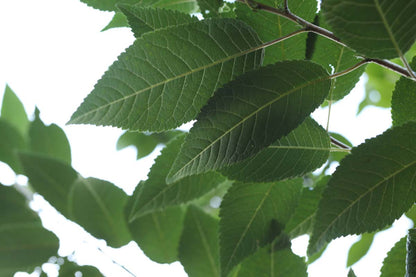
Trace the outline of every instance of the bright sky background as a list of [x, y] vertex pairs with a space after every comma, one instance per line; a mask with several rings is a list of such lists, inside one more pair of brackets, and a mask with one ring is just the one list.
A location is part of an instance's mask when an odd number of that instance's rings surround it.
[[[116, 141], [122, 131], [114, 128], [87, 126], [65, 126], [71, 115], [93, 87], [96, 82], [122, 51], [135, 40], [128, 28], [113, 29], [105, 32], [99, 32], [112, 19], [112, 13], [97, 11], [76, 0], [0, 0], [0, 100], [7, 82], [23, 102], [29, 114], [33, 113], [35, 105], [39, 107], [42, 119], [46, 124], [55, 123], [63, 127], [71, 143], [73, 167], [85, 177], [95, 177], [113, 182], [130, 194], [139, 181], [145, 179], [153, 159], [159, 153], [154, 153], [148, 158], [137, 161], [134, 149], [115, 150]], [[69, 223], [46, 205], [42, 199], [38, 198], [32, 206], [40, 211], [46, 227], [57, 232], [60, 238], [61, 248], [58, 254], [66, 256], [76, 250], [76, 260], [83, 264], [87, 263], [98, 265], [101, 271], [108, 276], [130, 276], [112, 263], [110, 257], [125, 266], [138, 276], [186, 276], [180, 264], [162, 265], [149, 261], [134, 242], [118, 250], [106, 247], [105, 242], [94, 240], [74, 224]], [[391, 125], [390, 113], [387, 109], [366, 108], [359, 117], [355, 117], [357, 105], [363, 97], [363, 87], [361, 82], [355, 90], [338, 104], [334, 105], [331, 116], [330, 130], [344, 134], [355, 145], [381, 133]], [[367, 257], [353, 267], [357, 275], [368, 277], [377, 276], [386, 252], [391, 248], [393, 244], [406, 234], [409, 222], [404, 219], [400, 219], [393, 230], [385, 231], [376, 238], [375, 245]], [[309, 277], [346, 276], [346, 257], [349, 246], [356, 238], [350, 237], [336, 240], [320, 260], [310, 267]], [[14, 177], [4, 165], [0, 167], [0, 183], [11, 184], [15, 182]], [[294, 249], [299, 255], [304, 255], [307, 238], [302, 236], [294, 242]], [[327, 109], [315, 112], [314, 117], [325, 127], [327, 119]], [[97, 246], [104, 250], [105, 254], [97, 250]]]

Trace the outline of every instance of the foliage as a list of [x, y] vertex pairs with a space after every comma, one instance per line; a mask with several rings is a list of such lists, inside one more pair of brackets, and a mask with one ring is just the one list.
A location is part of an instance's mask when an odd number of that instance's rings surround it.
[[[71, 167], [70, 145], [63, 130], [57, 125], [44, 125], [37, 109], [33, 120], [29, 120], [23, 106], [10, 87], [6, 87], [0, 117], [0, 161], [7, 163], [16, 173], [24, 174], [30, 179], [27, 188], [0, 186], [0, 277], [22, 270], [30, 271], [57, 254], [58, 240], [52, 233], [43, 228], [37, 214], [31, 211], [21, 191], [29, 198], [34, 193], [40, 194], [60, 213], [112, 247], [120, 247], [134, 240], [148, 257], [159, 263], [181, 262], [189, 276], [307, 276], [307, 265], [317, 258], [334, 238], [361, 233], [361, 239], [350, 250], [347, 266], [351, 266], [367, 253], [375, 235], [412, 208], [416, 200], [416, 97], [415, 56], [410, 66], [405, 55], [416, 40], [416, 0], [324, 0], [318, 15], [316, 0], [260, 1], [242, 0], [232, 3], [214, 0], [183, 1], [169, 0], [81, 0], [96, 9], [115, 12], [114, 18], [105, 29], [129, 25], [137, 39], [109, 68], [70, 119], [69, 124], [89, 124], [119, 127], [126, 130], [117, 143], [118, 150], [131, 145], [137, 148], [137, 159], [147, 156], [158, 146], [165, 146], [149, 172], [147, 180], [140, 182], [131, 197], [108, 181], [83, 177]], [[356, 84], [365, 70], [370, 79], [366, 85], [385, 89], [379, 106], [391, 106], [394, 127], [358, 146], [352, 146], [346, 139], [323, 128], [309, 116], [322, 105], [330, 105], [346, 96]], [[413, 276], [415, 271], [415, 232], [410, 229], [408, 238], [401, 239], [388, 254], [381, 271], [382, 276]], [[291, 238], [309, 234], [308, 263], [291, 251]], [[101, 275], [92, 267], [82, 267], [66, 260], [61, 266], [62, 276], [79, 271], [94, 277]], [[174, 129], [192, 120], [196, 120], [188, 133]], [[327, 175], [327, 170], [333, 162], [341, 163], [332, 175]], [[208, 204], [214, 198], [223, 200], [219, 208]], [[359, 108], [373, 103], [364, 99]], [[377, 76], [396, 76], [380, 80]], [[347, 276], [356, 276], [351, 268]], [[323, 165], [323, 171], [314, 171]]]

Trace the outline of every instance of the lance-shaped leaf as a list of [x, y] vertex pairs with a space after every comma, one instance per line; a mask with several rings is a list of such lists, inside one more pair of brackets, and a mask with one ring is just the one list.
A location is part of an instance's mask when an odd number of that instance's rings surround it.
[[179, 259], [185, 270], [189, 276], [198, 277], [220, 277], [219, 254], [218, 229], [218, 220], [207, 214], [199, 208], [193, 205], [188, 207], [185, 218], [184, 225], [178, 250], [179, 254]]
[[221, 168], [250, 157], [296, 128], [314, 110], [322, 103], [329, 91], [330, 81], [327, 73], [320, 65], [306, 61], [284, 61], [250, 72], [221, 88], [200, 113], [197, 120], [186, 139], [168, 177], [168, 182], [172, 182], [189, 175], [201, 173]]
[[396, 243], [388, 253], [386, 258], [384, 259], [380, 277], [391, 277], [404, 276], [406, 272], [406, 236]]
[[[393, 122], [393, 125], [397, 126], [405, 123], [408, 121], [416, 121], [416, 110], [415, 106], [416, 102], [416, 82], [405, 77], [401, 77], [399, 81], [397, 81], [393, 94], [391, 102], [391, 110]], [[414, 57], [411, 64], [411, 68], [416, 68], [416, 57]]]
[[401, 126], [393, 128], [353, 149], [351, 154], [343, 159], [327, 186], [318, 209], [315, 224], [308, 251], [312, 253], [319, 250], [324, 244], [334, 238], [346, 235], [374, 231], [390, 224], [408, 210], [415, 201], [416, 197], [416, 192], [413, 188], [416, 183], [416, 141], [412, 138], [416, 137], [416, 123], [412, 122]]
[[[279, 37], [282, 37], [302, 28], [295, 23], [275, 14], [264, 11], [253, 11], [248, 4], [237, 3], [237, 8], [236, 10], [237, 18], [243, 20], [255, 29], [263, 41], [270, 41]], [[273, 46], [268, 47], [265, 51], [265, 64], [270, 64], [278, 61], [294, 59], [305, 59], [306, 43], [306, 34], [300, 34], [283, 41]], [[297, 15], [308, 21], [313, 21], [316, 12], [317, 6], [316, 0], [293, 0], [288, 1], [290, 10]], [[283, 7], [284, 0], [262, 0], [261, 3], [277, 8]]]
[[4, 186], [0, 184], [0, 276], [13, 276], [16, 271], [31, 271], [36, 267], [47, 261], [51, 256], [56, 255], [59, 245], [58, 238], [51, 232], [43, 228], [40, 218], [29, 208], [24, 197], [12, 188]]
[[291, 215], [297, 204], [299, 198], [302, 185], [302, 179], [293, 179], [288, 181], [269, 183], [236, 183], [229, 189], [222, 202], [220, 209], [220, 225], [219, 229], [220, 237], [220, 259], [222, 276], [226, 276], [232, 268], [248, 256], [254, 253], [257, 249], [273, 241], [281, 232]]
[[356, 263], [364, 256], [367, 254], [373, 242], [375, 233], [365, 233], [361, 235], [360, 239], [351, 246], [348, 253], [347, 263], [347, 267], [350, 267]]
[[408, 232], [406, 250], [407, 250], [406, 261], [406, 277], [411, 277], [416, 276], [416, 229], [409, 229]]
[[118, 5], [119, 8], [127, 18], [129, 24], [136, 38], [138, 38], [145, 33], [155, 31], [160, 29], [178, 25], [190, 23], [199, 21], [198, 19], [187, 14], [176, 11], [173, 11], [164, 9], [144, 8], [139, 6], [123, 5]]
[[26, 133], [29, 125], [29, 121], [25, 110], [23, 105], [19, 99], [10, 87], [7, 84], [6, 86], [2, 102], [1, 111], [1, 118], [9, 123], [15, 127], [20, 133], [23, 137]]
[[146, 34], [136, 40], [134, 44], [126, 50], [110, 68], [96, 85], [92, 92], [73, 115], [69, 123], [87, 123], [99, 125], [110, 125], [137, 130], [160, 131], [176, 127], [194, 118], [216, 89], [244, 72], [255, 69], [261, 64], [262, 56], [261, 43], [256, 34], [250, 27], [239, 21], [231, 19], [215, 19], [178, 26]]
[[317, 123], [312, 118], [307, 118], [301, 125], [284, 137], [280, 139], [254, 156], [242, 161], [222, 170], [221, 173], [231, 179], [242, 181], [257, 182], [267, 182], [280, 180], [293, 177], [301, 176], [318, 168], [327, 160], [330, 152], [330, 139], [326, 131]]
[[130, 234], [127, 228], [127, 225], [124, 219], [123, 209], [129, 197], [119, 188], [108, 182], [93, 178], [78, 178], [72, 186], [68, 199], [68, 207], [70, 215], [70, 219], [81, 225], [81, 226], [95, 237], [105, 239], [108, 244], [112, 247], [120, 247], [126, 244], [130, 241]]
[[138, 217], [150, 212], [160, 210], [166, 207], [177, 205], [188, 202], [205, 194], [226, 180], [216, 172], [187, 177], [171, 185], [167, 185], [165, 180], [170, 167], [177, 155], [184, 140], [184, 134], [175, 139], [164, 149], [159, 157], [155, 161], [155, 163], [152, 167], [146, 181], [141, 183], [131, 198], [132, 208], [129, 212], [128, 220], [131, 221]]
[[26, 143], [22, 135], [14, 126], [7, 121], [0, 118], [0, 161], [4, 162], [10, 166], [16, 173], [21, 173], [22, 171], [21, 165], [19, 159], [17, 155], [17, 151], [26, 148]]
[[332, 28], [335, 35], [358, 52], [369, 57], [388, 59], [401, 56], [411, 47], [416, 38], [416, 18], [414, 15], [416, 12], [416, 1], [412, 0], [334, 0], [327, 0], [322, 2], [322, 9], [328, 23]]

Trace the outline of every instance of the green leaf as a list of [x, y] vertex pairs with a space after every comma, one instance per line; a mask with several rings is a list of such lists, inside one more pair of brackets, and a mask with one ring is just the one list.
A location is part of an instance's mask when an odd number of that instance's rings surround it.
[[299, 200], [299, 204], [296, 208], [292, 216], [287, 224], [286, 223], [285, 232], [292, 238], [294, 238], [304, 234], [310, 234], [312, 231], [313, 224], [315, 216], [322, 193], [328, 181], [330, 176], [325, 176], [317, 183], [315, 187], [311, 188], [307, 187], [303, 187], [301, 195]]
[[217, 17], [220, 15], [219, 10], [223, 3], [223, 0], [197, 0], [197, 3], [204, 18], [213, 17]]
[[187, 210], [184, 222], [184, 227], [182, 233], [178, 250], [179, 254], [179, 259], [185, 270], [189, 276], [198, 277], [220, 277], [219, 256], [218, 227], [218, 220], [205, 213], [199, 208], [193, 205], [190, 205]]
[[39, 116], [39, 110], [36, 109], [35, 114], [35, 120], [31, 122], [29, 129], [29, 142], [30, 150], [37, 153], [42, 153], [49, 156], [59, 159], [71, 165], [71, 151], [70, 147], [69, 142], [64, 132], [60, 127], [55, 124], [52, 124], [48, 126], [44, 125]]
[[191, 14], [192, 13], [196, 13], [198, 8], [197, 5], [196, 0], [143, 0], [135, 6], [148, 7], [166, 9], [179, 11], [180, 12]]
[[222, 202], [220, 210], [220, 224], [219, 228], [220, 238], [220, 256], [222, 276], [226, 276], [232, 268], [261, 247], [271, 242], [282, 232], [284, 224], [286, 224], [297, 204], [302, 185], [302, 179], [297, 179], [280, 182], [268, 183], [236, 183], [229, 189]]
[[406, 273], [406, 237], [404, 237], [394, 245], [392, 249], [387, 253], [387, 257], [384, 259], [380, 277], [391, 277], [404, 276]]
[[406, 277], [412, 277], [416, 276], [416, 229], [409, 229], [408, 232], [406, 250], [407, 250], [406, 261]]
[[[330, 73], [335, 73], [343, 71], [353, 66], [362, 60], [356, 57], [356, 53], [350, 49], [324, 37], [318, 36], [315, 47], [315, 50], [311, 60], [321, 65]], [[328, 98], [328, 101], [339, 100], [346, 96], [354, 87], [365, 70], [365, 66], [361, 66], [361, 67], [347, 74], [331, 80], [331, 87]], [[330, 29], [326, 23], [324, 18], [320, 17], [319, 24], [322, 28]]]
[[177, 206], [168, 208], [162, 211], [151, 213], [141, 217], [128, 224], [132, 237], [146, 255], [152, 260], [159, 263], [172, 263], [178, 259], [178, 251], [177, 251], [183, 226], [186, 210], [183, 207]]
[[216, 187], [221, 183], [225, 181], [222, 176], [214, 172], [206, 174], [193, 176], [183, 179], [171, 185], [167, 185], [165, 181], [170, 166], [176, 157], [183, 142], [184, 136], [179, 136], [178, 138], [169, 143], [167, 147], [162, 150], [162, 154], [157, 158], [149, 173], [148, 178], [145, 182], [140, 183], [138, 188], [130, 199], [132, 206], [128, 217], [129, 221], [133, 220], [138, 217], [150, 212], [160, 210], [167, 207], [186, 203], [207, 193]]
[[19, 159], [17, 155], [17, 150], [21, 150], [27, 147], [23, 137], [16, 128], [7, 121], [0, 117], [0, 161], [1, 161], [7, 164], [17, 173], [22, 173], [21, 165]]
[[161, 144], [165, 144], [176, 136], [182, 133], [181, 131], [176, 130], [172, 131], [168, 131], [160, 133], [150, 133], [152, 134], [137, 132], [130, 132], [128, 131], [121, 135], [117, 142], [117, 150], [120, 150], [130, 146], [134, 146], [137, 150], [137, 159], [143, 158], [153, 152], [157, 145]]
[[406, 51], [410, 49], [416, 38], [416, 17], [413, 16], [416, 12], [416, 1], [392, 0], [327, 0], [322, 2], [322, 10], [335, 35], [358, 52], [372, 58], [381, 58], [388, 59], [402, 56]]
[[81, 272], [82, 276], [95, 277], [99, 277], [103, 276], [98, 269], [92, 266], [81, 266], [75, 263], [65, 260], [64, 264], [60, 265], [59, 274], [60, 277], [72, 277], [77, 276], [76, 272]]
[[276, 181], [293, 177], [301, 176], [318, 168], [327, 160], [330, 152], [330, 139], [326, 131], [317, 123], [312, 118], [307, 118], [301, 125], [291, 132], [285, 137], [277, 141], [254, 156], [250, 158], [237, 163], [220, 171], [229, 178], [241, 181], [262, 182]]
[[347, 263], [347, 267], [350, 267], [356, 263], [364, 256], [367, 254], [373, 242], [375, 233], [363, 233], [358, 241], [353, 244], [350, 248], [348, 254]]
[[28, 130], [29, 122], [26, 112], [23, 105], [19, 99], [16, 95], [7, 84], [6, 86], [2, 102], [1, 111], [1, 118], [11, 124], [15, 128], [19, 131], [22, 136], [25, 136]]
[[21, 152], [19, 155], [25, 174], [29, 179], [30, 183], [34, 190], [40, 194], [65, 217], [70, 218], [68, 207], [68, 196], [73, 184], [78, 177], [77, 172], [68, 165], [62, 161], [36, 153], [29, 153]]
[[153, 32], [142, 36], [118, 58], [95, 87], [93, 91], [73, 115], [69, 123], [87, 123], [99, 125], [110, 125], [137, 130], [160, 131], [176, 127], [194, 118], [202, 107], [212, 95], [215, 90], [244, 72], [257, 68], [262, 62], [262, 51], [259, 46], [261, 43], [254, 31], [243, 23], [232, 19], [212, 19]]
[[130, 26], [126, 17], [123, 13], [119, 12], [116, 12], [113, 17], [111, 21], [109, 22], [107, 26], [106, 26], [100, 31], [106, 31], [113, 28], [126, 27]]
[[[416, 99], [416, 82], [405, 77], [401, 77], [397, 83], [393, 92], [391, 107], [392, 118], [393, 120], [393, 125], [396, 126], [402, 125], [408, 121], [416, 121], [416, 111], [415, 107]], [[416, 57], [414, 57], [411, 64], [411, 68], [416, 68]]]
[[72, 186], [69, 196], [69, 200], [68, 206], [70, 214], [70, 219], [81, 225], [87, 231], [97, 238], [102, 238], [112, 247], [120, 247], [126, 244], [130, 241], [130, 235], [125, 222], [123, 214], [123, 209], [129, 197], [123, 191], [109, 182], [93, 178], [78, 178]]
[[[299, 25], [280, 16], [264, 11], [260, 11], [254, 12], [247, 4], [237, 3], [237, 18], [243, 20], [255, 29], [263, 41], [270, 41], [289, 34], [301, 28]], [[301, 59], [305, 59], [306, 43], [307, 34], [301, 34], [269, 47], [265, 51], [265, 58], [264, 63], [265, 65], [274, 63], [282, 60]], [[289, 3], [289, 7], [292, 12], [297, 15], [308, 21], [313, 21], [316, 13], [317, 5], [316, 0], [291, 0]], [[277, 8], [283, 7], [283, 0], [262, 0], [261, 3]]]
[[312, 253], [319, 250], [324, 244], [334, 238], [345, 235], [374, 231], [390, 224], [408, 210], [415, 201], [416, 197], [416, 191], [412, 190], [416, 180], [414, 176], [416, 172], [416, 141], [411, 138], [416, 136], [416, 123], [408, 123], [402, 126], [393, 128], [353, 149], [351, 154], [343, 159], [327, 186], [318, 209], [315, 224], [308, 251]]
[[286, 135], [304, 121], [306, 117], [322, 103], [329, 91], [330, 81], [326, 72], [321, 66], [307, 61], [284, 61], [242, 75], [219, 90], [201, 112], [185, 141], [179, 154], [168, 176], [168, 183], [173, 182], [183, 177], [222, 168], [252, 156], [278, 139]]
[[352, 269], [350, 268], [349, 272], [348, 273], [348, 277], [356, 277], [356, 275]]
[[165, 28], [199, 21], [198, 19], [187, 14], [176, 11], [167, 10], [163, 9], [145, 8], [138, 6], [122, 5], [118, 5], [119, 8], [127, 18], [129, 26], [130, 25], [135, 36], [137, 38], [141, 37], [143, 34]]
[[24, 197], [12, 188], [4, 186], [0, 184], [0, 276], [12, 276], [17, 271], [31, 271], [36, 267], [47, 261], [51, 256], [56, 255], [59, 245], [58, 238], [51, 232], [43, 228], [40, 218], [29, 208]]

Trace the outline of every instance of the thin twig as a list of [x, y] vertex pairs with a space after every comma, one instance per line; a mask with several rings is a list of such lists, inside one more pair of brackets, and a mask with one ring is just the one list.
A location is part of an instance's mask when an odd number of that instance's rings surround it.
[[351, 147], [343, 143], [336, 139], [331, 136], [330, 135], [330, 140], [332, 144], [342, 149], [349, 150], [351, 150]]
[[114, 260], [109, 254], [105, 252], [98, 246], [96, 246], [97, 250], [98, 250], [103, 254], [109, 258], [112, 262], [114, 264], [117, 266], [118, 266], [124, 270], [132, 276], [135, 277], [137, 276], [133, 273], [127, 268], [123, 265]]
[[331, 75], [330, 74], [330, 79], [334, 79], [341, 76], [345, 75], [351, 72], [365, 64], [371, 62], [367, 59], [364, 59], [353, 66], [344, 70], [340, 72], [335, 73]]
[[416, 80], [416, 76], [409, 64], [405, 57], [403, 56], [405, 55], [401, 55], [401, 57], [400, 57], [403, 63], [407, 69], [408, 73], [410, 74], [411, 78]]

